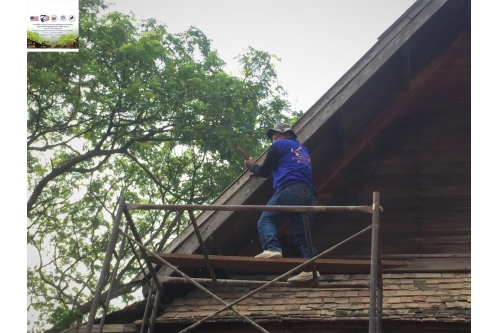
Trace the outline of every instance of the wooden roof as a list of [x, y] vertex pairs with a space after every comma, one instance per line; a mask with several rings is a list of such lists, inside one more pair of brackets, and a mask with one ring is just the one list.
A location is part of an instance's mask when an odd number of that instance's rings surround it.
[[[407, 271], [423, 270], [470, 271], [470, 193], [471, 101], [470, 10], [469, 1], [431, 1], [418, 1], [382, 35], [377, 43], [301, 117], [294, 127], [300, 141], [304, 143], [311, 153], [314, 180], [320, 205], [370, 205], [373, 191], [379, 191], [384, 212], [381, 216], [382, 252], [384, 256], [411, 258]], [[201, 233], [210, 254], [252, 257], [261, 251], [256, 229], [259, 213], [221, 212], [203, 212], [197, 219]], [[316, 214], [312, 235], [318, 250], [324, 250], [367, 226], [371, 218], [361, 214]], [[263, 180], [244, 172], [219, 196], [214, 205], [265, 204], [272, 194], [271, 179]], [[346, 258], [367, 259], [370, 252], [370, 239], [368, 234], [337, 250], [332, 258]], [[180, 253], [199, 253], [199, 245], [192, 228], [188, 226], [167, 248], [165, 252]], [[290, 227], [285, 220], [279, 231], [285, 257], [298, 257]], [[160, 274], [169, 274], [169, 270], [163, 270]], [[421, 262], [428, 258], [428, 266]], [[265, 153], [258, 161], [264, 161]]]
[[[384, 275], [384, 284], [383, 323], [384, 331], [390, 321], [412, 321], [414, 330], [421, 327], [414, 322], [429, 323], [471, 323], [471, 294], [470, 273], [394, 273]], [[270, 287], [235, 305], [236, 309], [266, 328], [266, 324], [299, 322], [318, 323], [330, 323], [330, 330], [332, 324], [355, 320], [368, 321], [369, 298], [369, 290], [356, 288], [337, 290], [327, 289]], [[182, 298], [175, 299], [157, 320], [157, 325], [168, 324], [168, 325], [192, 323], [209, 315], [222, 307], [220, 303], [199, 290], [191, 292]], [[213, 286], [208, 288], [229, 303], [249, 293], [253, 287], [243, 287]], [[226, 311], [203, 325], [210, 331], [210, 323], [238, 322], [239, 318], [231, 311]], [[369, 281], [369, 274], [335, 274], [328, 278], [337, 281]], [[307, 332], [317, 332], [313, 325], [303, 330]], [[217, 329], [224, 329], [218, 324]]]

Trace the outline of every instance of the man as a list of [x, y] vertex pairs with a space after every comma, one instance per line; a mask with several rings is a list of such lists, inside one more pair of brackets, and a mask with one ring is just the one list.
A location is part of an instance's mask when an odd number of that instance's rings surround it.
[[[296, 206], [313, 205], [317, 203], [315, 189], [312, 182], [312, 172], [309, 151], [296, 140], [297, 136], [289, 124], [277, 123], [274, 128], [267, 130], [267, 137], [273, 141], [263, 165], [256, 164], [252, 158], [245, 160], [245, 166], [256, 175], [265, 178], [269, 177], [272, 173], [274, 177], [273, 184], [275, 192], [266, 205], [292, 205]], [[294, 231], [294, 240], [304, 258], [309, 258], [309, 254], [302, 213], [276, 212], [264, 211], [257, 224], [259, 236], [263, 252], [255, 257], [263, 258], [282, 257], [282, 249], [278, 239], [276, 224], [288, 215]], [[287, 280], [291, 282], [300, 282], [312, 280], [313, 276], [312, 272], [302, 272], [298, 275]], [[308, 213], [309, 226], [313, 224], [312, 213]], [[313, 244], [313, 256], [317, 255], [317, 251]]]

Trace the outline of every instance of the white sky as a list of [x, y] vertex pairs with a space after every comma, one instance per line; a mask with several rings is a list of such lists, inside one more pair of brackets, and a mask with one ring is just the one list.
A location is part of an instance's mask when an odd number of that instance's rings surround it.
[[[117, 4], [110, 9], [125, 12], [133, 11], [139, 19], [153, 17], [167, 24], [170, 32], [182, 32], [192, 25], [202, 30], [213, 43], [213, 47], [219, 51], [220, 57], [228, 63], [228, 70], [234, 70], [233, 58], [249, 46], [277, 55], [282, 60], [277, 65], [278, 76], [296, 109], [306, 111], [376, 42], [378, 37], [415, 1], [411, 0], [266, 0], [204, 0], [114, 0]], [[473, 250], [474, 328], [486, 326], [488, 321], [496, 315], [490, 299], [497, 299], [500, 295], [498, 288], [487, 288], [492, 277], [486, 269], [493, 266], [482, 260], [483, 256], [493, 255], [492, 262], [497, 262], [498, 248], [494, 248], [500, 233], [497, 213], [487, 213], [484, 208], [497, 206], [493, 192], [500, 187], [496, 160], [498, 139], [498, 79], [499, 75], [498, 58], [498, 3], [474, 1], [472, 8], [473, 76], [472, 118], [473, 122], [472, 162], [473, 170]], [[5, 233], [2, 243], [2, 250], [5, 255], [4, 268], [12, 273], [3, 275], [4, 297], [9, 297], [9, 307], [16, 309], [16, 317], [4, 323], [4, 331], [19, 331], [25, 318], [21, 309], [25, 306], [24, 299], [17, 291], [26, 287], [25, 267], [22, 259], [26, 240], [26, 189], [26, 158], [24, 141], [26, 133], [26, 77], [24, 73], [26, 66], [26, 3], [16, 1], [9, 4], [4, 27], [2, 62], [2, 93], [4, 104], [2, 115], [3, 131], [1, 131], [3, 188], [0, 197], [5, 212], [2, 216]], [[493, 297], [480, 296], [485, 293]]]
[[183, 32], [193, 25], [203, 31], [212, 42], [213, 48], [218, 50], [220, 56], [228, 65], [227, 70], [235, 72], [237, 63], [232, 59], [249, 47], [275, 54], [281, 60], [276, 66], [280, 82], [287, 91], [295, 110], [307, 111], [339, 78], [377, 42], [377, 38], [413, 4], [414, 0], [254, 0], [165, 0], [115, 0], [116, 4], [109, 9], [127, 13], [133, 12], [138, 19], [155, 18], [166, 24], [172, 33]]

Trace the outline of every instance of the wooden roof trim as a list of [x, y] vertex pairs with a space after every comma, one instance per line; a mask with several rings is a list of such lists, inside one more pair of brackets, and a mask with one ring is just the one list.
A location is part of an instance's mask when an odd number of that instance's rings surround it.
[[[405, 36], [405, 41], [415, 32], [408, 29], [412, 19], [417, 19], [416, 16], [426, 9], [425, 15], [431, 16], [438, 10], [445, 1], [438, 0], [433, 7], [440, 5], [429, 13], [429, 8], [425, 8], [429, 5], [429, 1], [418, 1], [414, 6], [411, 14], [404, 15], [400, 18], [392, 25], [392, 29], [386, 31], [385, 36], [376, 43], [326, 92], [319, 98], [297, 122], [294, 126], [294, 131], [298, 134], [297, 132], [307, 125], [311, 118], [317, 114], [353, 80], [357, 76], [378, 58], [384, 57], [383, 51], [387, 47], [394, 41], [395, 37]], [[304, 139], [302, 136], [300, 139]]]
[[[401, 16], [398, 20], [397, 20], [376, 39], [380, 40], [386, 36], [402, 19], [407, 18], [411, 19], [412, 18], [419, 13], [421, 9], [430, 2], [433, 0], [426, 0], [418, 1], [418, 0], [408, 8]], [[420, 9], [416, 9], [417, 5]]]
[[298, 120], [294, 127], [295, 131], [301, 142], [307, 142], [315, 131], [322, 124], [340, 109], [371, 77], [400, 49], [406, 45], [407, 41], [446, 4], [450, 11], [461, 6], [462, 1], [454, 1], [437, 0], [429, 2], [421, 11], [420, 6], [416, 6], [414, 10], [416, 11], [420, 10], [417, 15], [411, 19], [406, 18], [381, 40], [336, 83], [320, 99], [311, 109]]

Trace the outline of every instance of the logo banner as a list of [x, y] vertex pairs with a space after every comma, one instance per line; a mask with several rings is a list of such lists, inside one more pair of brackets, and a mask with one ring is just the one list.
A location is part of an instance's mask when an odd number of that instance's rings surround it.
[[79, 40], [79, 0], [28, 0], [27, 27], [27, 52], [77, 52], [79, 48], [78, 42]]

